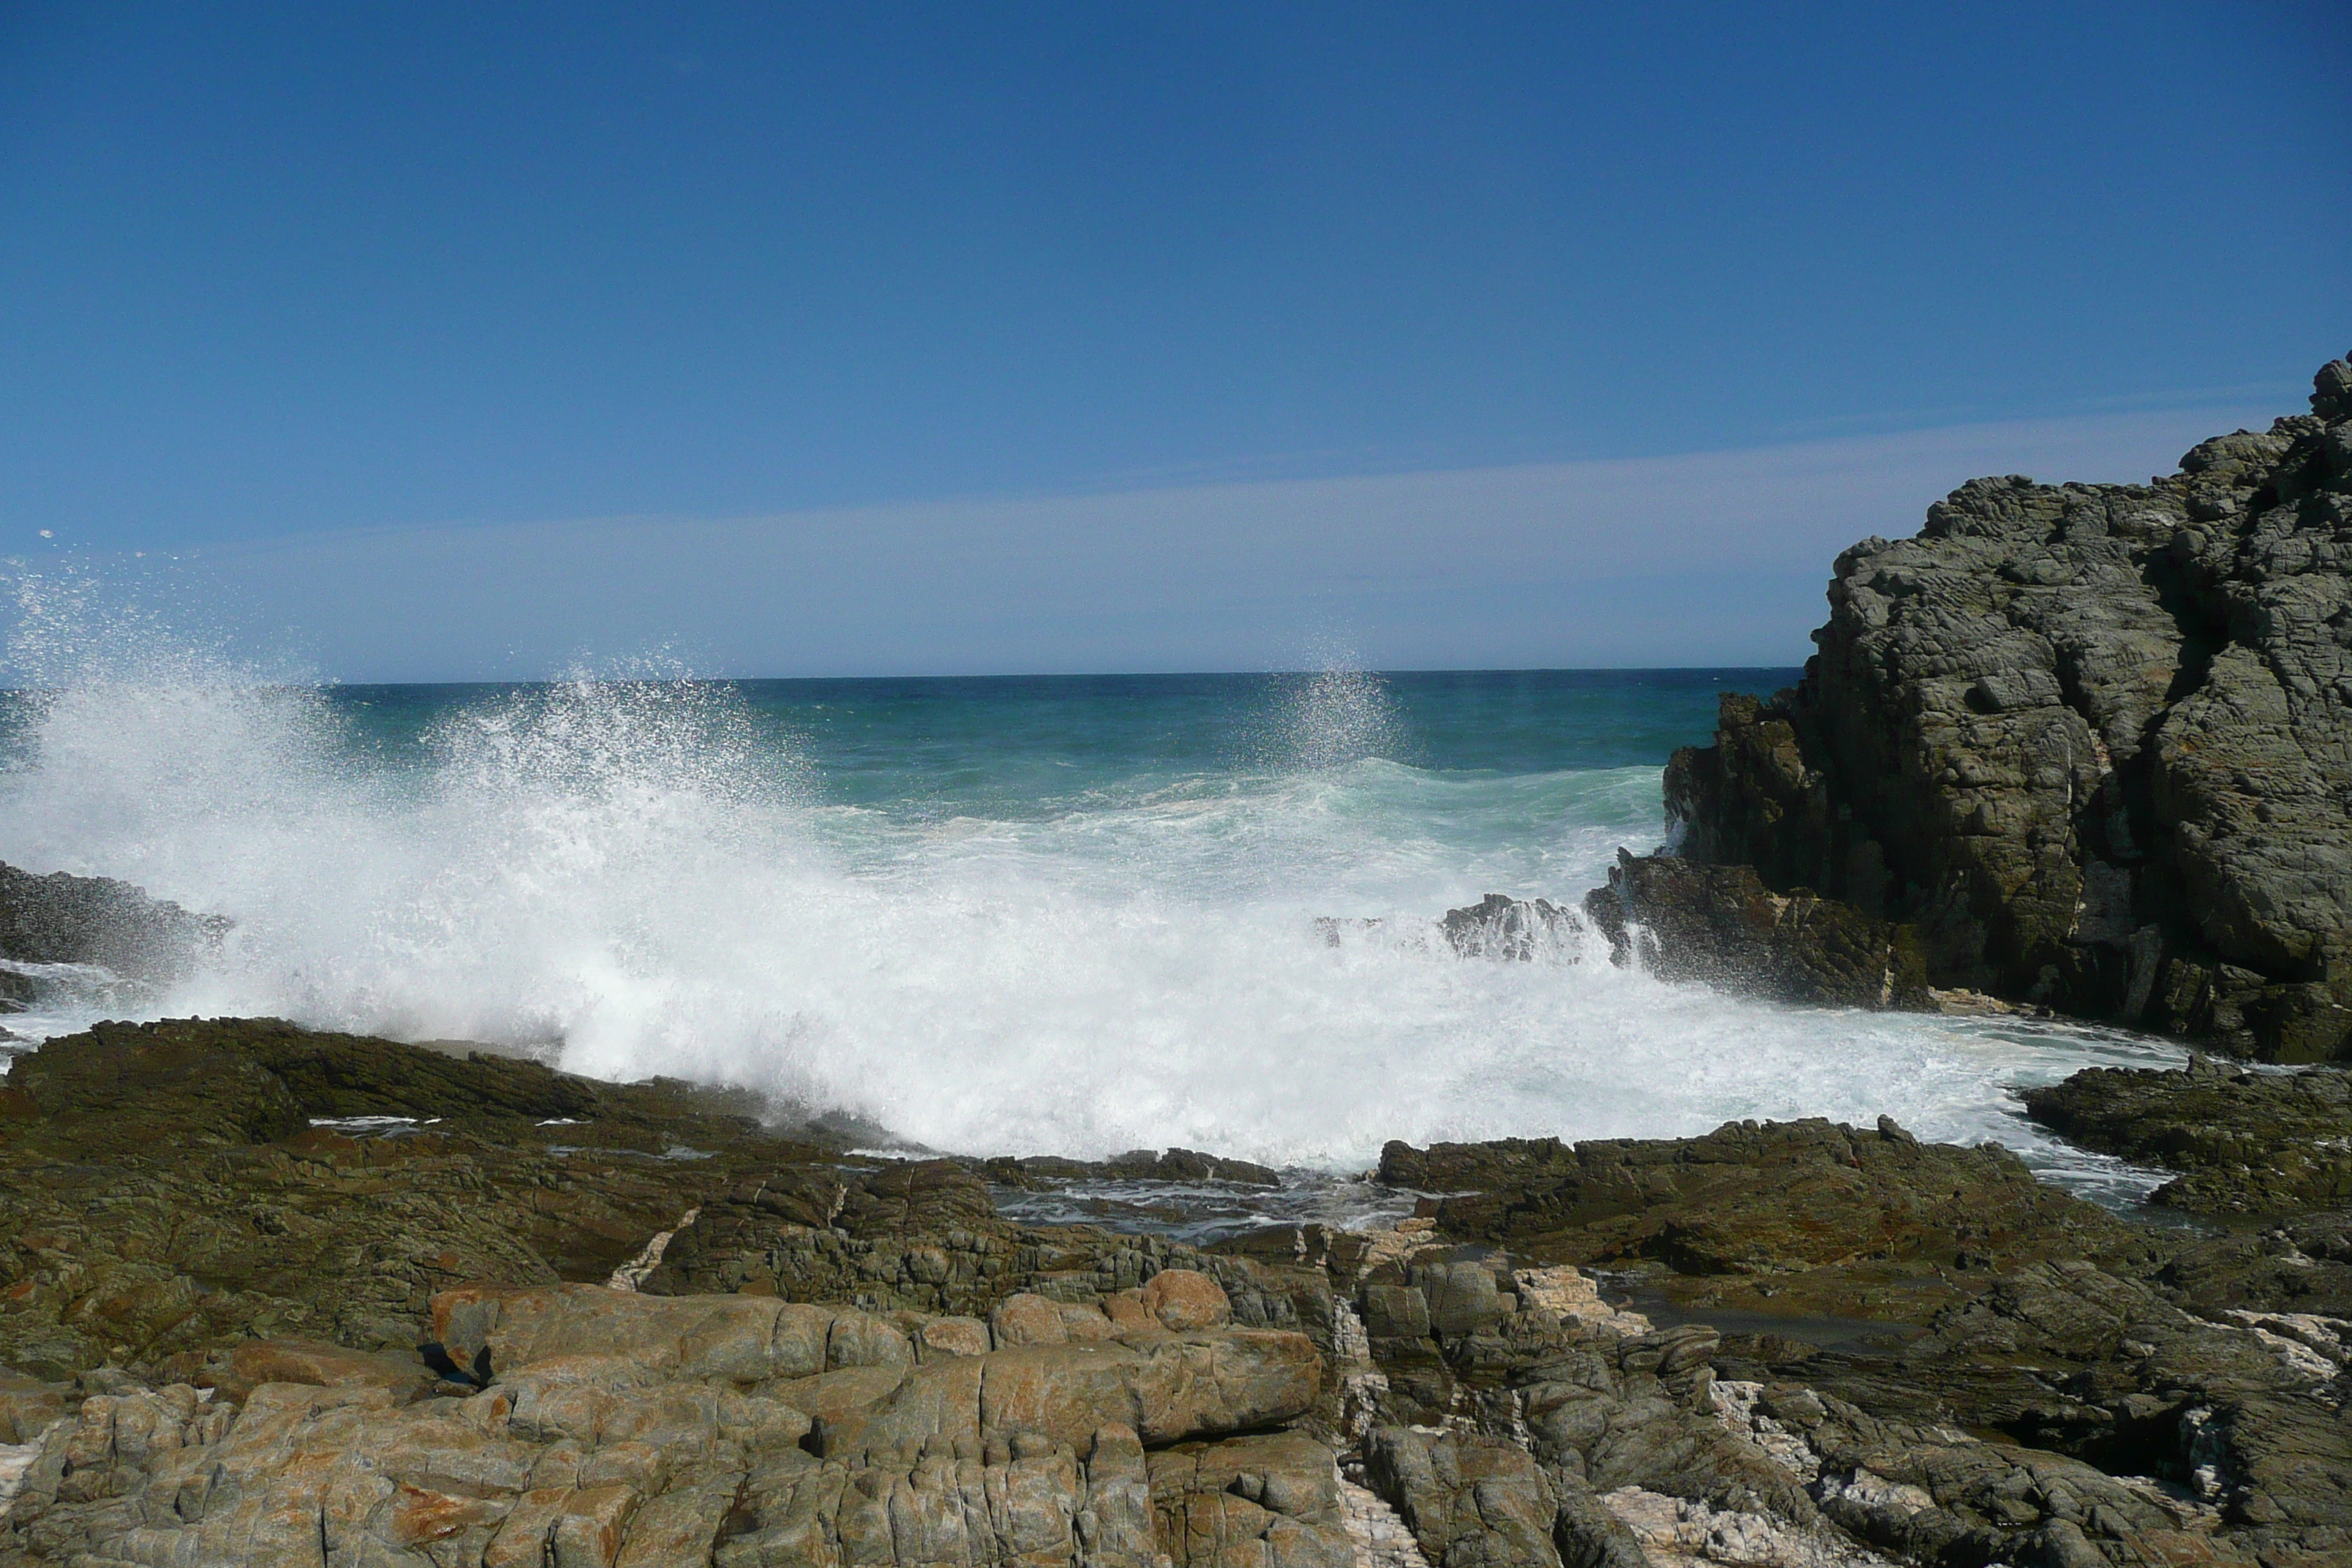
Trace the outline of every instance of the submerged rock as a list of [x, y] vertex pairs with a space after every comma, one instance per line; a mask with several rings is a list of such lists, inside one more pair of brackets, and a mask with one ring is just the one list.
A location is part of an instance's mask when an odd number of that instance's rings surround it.
[[1448, 910], [1440, 922], [1441, 932], [1456, 956], [1528, 963], [1539, 956], [1552, 956], [1572, 962], [1578, 957], [1573, 944], [1579, 925], [1572, 910], [1542, 899], [1515, 900], [1500, 893], [1488, 893], [1475, 905]]
[[1665, 780], [1678, 856], [1711, 866], [1751, 868], [1766, 892], [1839, 900], [1862, 919], [1916, 927], [1927, 983], [2189, 1037], [2273, 1061], [2322, 1061], [2352, 1047], [2352, 366], [2337, 360], [2319, 373], [2310, 413], [2200, 444], [2174, 475], [2142, 485], [2040, 485], [2020, 477], [1973, 480], [1934, 507], [1916, 539], [1864, 541], [1838, 557], [1828, 619], [1801, 685], [1767, 700], [1726, 696], [1714, 745], [1675, 753]]

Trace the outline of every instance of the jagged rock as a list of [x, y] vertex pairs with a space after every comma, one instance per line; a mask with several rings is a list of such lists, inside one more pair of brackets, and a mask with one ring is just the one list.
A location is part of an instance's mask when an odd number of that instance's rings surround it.
[[1340, 1503], [1338, 1470], [1330, 1448], [1302, 1434], [1287, 1433], [1241, 1437], [1216, 1444], [1181, 1444], [1149, 1457], [1150, 1499], [1158, 1521], [1158, 1538], [1179, 1568], [1354, 1568], [1355, 1557]]
[[461, 1362], [488, 1352], [488, 1388], [387, 1382], [387, 1361], [295, 1345], [240, 1347], [237, 1375], [279, 1374], [257, 1384], [136, 1386], [83, 1401], [77, 1417], [47, 1426], [0, 1540], [38, 1560], [262, 1565], [306, 1560], [425, 1564], [898, 1563], [1144, 1568], [1167, 1560], [1154, 1515], [1180, 1523], [1174, 1561], [1207, 1566], [1267, 1561], [1237, 1552], [1244, 1542], [1265, 1543], [1276, 1562], [1337, 1567], [1350, 1561], [1330, 1450], [1305, 1435], [1258, 1435], [1219, 1445], [1202, 1437], [1296, 1419], [1315, 1403], [1321, 1363], [1303, 1336], [1244, 1330], [1175, 1334], [1153, 1323], [1112, 1342], [1008, 1350], [924, 1363], [897, 1326], [865, 1313], [736, 1296], [674, 1300], [575, 1285], [543, 1289], [467, 1288], [435, 1299], [429, 1328]]
[[1556, 1494], [1531, 1455], [1519, 1447], [1471, 1434], [1435, 1436], [1411, 1428], [1385, 1427], [1372, 1433], [1367, 1444], [1367, 1468], [1378, 1491], [1391, 1498], [1433, 1568], [1559, 1568], [1561, 1559], [1552, 1536], [1559, 1510]]
[[1572, 962], [1577, 956], [1572, 943], [1578, 922], [1570, 910], [1541, 899], [1517, 900], [1500, 893], [1489, 893], [1476, 905], [1448, 910], [1440, 922], [1441, 931], [1457, 957], [1529, 962], [1539, 956], [1553, 956]]
[[[2047, 1552], [2082, 1534], [2114, 1562], [2183, 1561], [2165, 1553], [2226, 1529], [2218, 1561], [2324, 1562], [2352, 1549], [2352, 1422], [2345, 1415], [2340, 1364], [2256, 1321], [2209, 1321], [2181, 1310], [2152, 1288], [2079, 1263], [2034, 1264], [1938, 1316], [1931, 1334], [1897, 1350], [1858, 1353], [1725, 1345], [1725, 1374], [1769, 1386], [1756, 1409], [1802, 1437], [1822, 1477], [1823, 1510], [1865, 1538], [1926, 1561], [2026, 1549]], [[2130, 1477], [2162, 1478], [2177, 1489], [2168, 1494]]]
[[2352, 1074], [2325, 1068], [2292, 1074], [2226, 1072], [2200, 1058], [2186, 1070], [2085, 1068], [2059, 1084], [2021, 1091], [2028, 1117], [2085, 1147], [2185, 1173], [2155, 1193], [2151, 1201], [2196, 1212], [2282, 1215], [2307, 1208], [2352, 1205]]
[[1717, 866], [1666, 856], [1634, 857], [1621, 849], [1607, 885], [1587, 896], [1586, 913], [1612, 942], [1613, 959], [1669, 980], [1695, 980], [1784, 1001], [1869, 1007], [1916, 1007], [1926, 1001], [1926, 968], [1915, 930], [1870, 917], [1849, 904], [1822, 898], [1801, 887], [1776, 895], [1747, 866]]
[[2183, 458], [2180, 472], [2143, 486], [2039, 485], [2020, 477], [1973, 480], [1934, 507], [1915, 540], [1866, 540], [1838, 557], [1828, 621], [1801, 684], [1768, 700], [1726, 696], [1714, 746], [1675, 753], [1665, 787], [1677, 853], [1706, 864], [1751, 867], [1771, 893], [1803, 889], [1918, 930], [1928, 982], [2189, 1036], [2274, 1061], [2326, 1060], [2352, 1043], [2352, 426], [2337, 391], [2345, 361], [2322, 369], [2310, 414], [2205, 442]]
[[231, 922], [221, 917], [194, 914], [171, 902], [151, 899], [143, 889], [112, 879], [75, 877], [62, 872], [38, 875], [0, 863], [0, 959], [32, 964], [94, 964], [124, 977], [154, 981], [174, 979], [220, 940]]
[[2182, 1247], [2154, 1277], [2177, 1302], [2207, 1318], [2221, 1318], [2238, 1310], [2318, 1314], [2352, 1321], [2352, 1209], [2300, 1215], [2261, 1232], [2235, 1232], [2199, 1238]]

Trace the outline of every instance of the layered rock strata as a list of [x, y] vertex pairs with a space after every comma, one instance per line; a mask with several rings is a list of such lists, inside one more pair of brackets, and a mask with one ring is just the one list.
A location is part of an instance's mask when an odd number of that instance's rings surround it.
[[[2201, 443], [2173, 475], [2145, 485], [2042, 485], [2020, 477], [1973, 480], [1935, 506], [1916, 538], [1864, 541], [1837, 558], [1829, 618], [1801, 684], [1769, 699], [1725, 697], [1714, 745], [1676, 753], [1665, 780], [1673, 854], [1707, 866], [1747, 867], [1770, 896], [1811, 894], [1915, 932], [1927, 982], [2189, 1037], [2264, 1059], [2307, 1062], [2342, 1056], [2352, 1040], [2352, 363], [2334, 361], [2318, 374], [2309, 413]], [[1634, 921], [1665, 928], [1684, 894], [1698, 899], [1701, 925], [1724, 905], [1721, 889], [1684, 880], [1654, 887], [1622, 880], [1615, 891]]]

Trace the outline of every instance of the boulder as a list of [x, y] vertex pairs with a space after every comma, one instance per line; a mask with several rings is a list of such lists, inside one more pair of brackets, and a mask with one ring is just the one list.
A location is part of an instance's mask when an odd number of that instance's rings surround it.
[[1140, 1289], [1139, 1305], [1168, 1330], [1181, 1331], [1209, 1329], [1227, 1325], [1234, 1320], [1231, 1303], [1224, 1289], [1209, 1275], [1193, 1269], [1171, 1268], [1158, 1272]]

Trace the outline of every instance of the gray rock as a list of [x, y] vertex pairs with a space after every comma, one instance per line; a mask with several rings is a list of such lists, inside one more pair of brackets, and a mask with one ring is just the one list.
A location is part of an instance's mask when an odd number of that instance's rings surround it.
[[2142, 486], [2042, 485], [2020, 477], [1973, 480], [1934, 507], [1916, 539], [1864, 541], [1838, 557], [1828, 619], [1801, 685], [1768, 700], [1724, 698], [1715, 745], [1675, 755], [1666, 796], [1682, 857], [1753, 870], [1772, 894], [1807, 890], [1918, 931], [1928, 982], [2187, 1036], [2270, 1060], [2315, 1061], [2344, 1054], [2352, 1035], [2352, 437], [2344, 401], [2345, 361], [2317, 377], [2311, 414], [2206, 441], [2184, 457], [2179, 472]]
[[1538, 956], [1555, 956], [1572, 962], [1576, 956], [1572, 942], [1576, 923], [1572, 911], [1542, 899], [1515, 900], [1500, 893], [1488, 893], [1478, 904], [1448, 910], [1440, 922], [1442, 932], [1456, 956], [1529, 963]]

